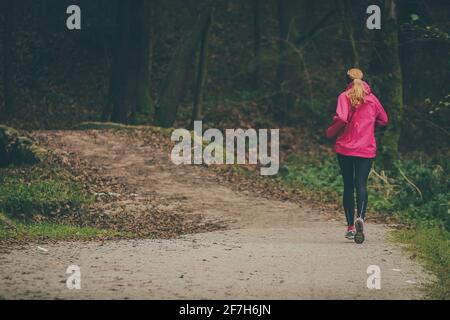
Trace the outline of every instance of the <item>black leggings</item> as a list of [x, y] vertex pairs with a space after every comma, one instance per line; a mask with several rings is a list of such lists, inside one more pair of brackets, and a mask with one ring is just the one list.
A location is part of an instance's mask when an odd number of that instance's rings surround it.
[[344, 185], [343, 203], [348, 226], [354, 225], [354, 209], [355, 205], [354, 192], [356, 186], [357, 204], [357, 215], [363, 219], [365, 218], [368, 197], [366, 188], [368, 176], [370, 172], [373, 160], [373, 158], [365, 158], [349, 156], [337, 155], [343, 179]]

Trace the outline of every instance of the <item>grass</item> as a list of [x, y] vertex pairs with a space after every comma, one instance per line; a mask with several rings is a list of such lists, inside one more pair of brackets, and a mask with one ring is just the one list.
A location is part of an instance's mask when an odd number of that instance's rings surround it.
[[429, 286], [429, 298], [434, 299], [441, 299], [450, 300], [450, 239], [449, 232], [439, 227], [435, 226], [416, 224], [415, 229], [407, 229], [399, 230], [393, 233], [393, 237], [395, 240], [405, 244], [408, 251], [415, 254], [422, 261], [426, 268], [434, 273], [438, 280]]
[[74, 183], [54, 178], [46, 180], [27, 181], [17, 176], [5, 176], [1, 179], [2, 187], [0, 190], [0, 210], [13, 217], [29, 219], [38, 214], [45, 216], [68, 213], [79, 208], [84, 205], [92, 203], [94, 197], [84, 194], [79, 186]]
[[86, 240], [100, 238], [111, 238], [124, 235], [115, 231], [103, 230], [91, 227], [83, 227], [49, 222], [31, 223], [24, 223], [16, 221], [13, 221], [14, 228], [0, 223], [0, 240], [19, 240], [23, 241], [54, 240]]
[[108, 230], [103, 230], [88, 226], [82, 227], [66, 222], [75, 214], [81, 211], [94, 202], [94, 197], [83, 190], [83, 186], [75, 180], [73, 174], [66, 170], [55, 165], [43, 163], [39, 165], [20, 167], [0, 168], [0, 242], [9, 240], [20, 241], [51, 240], [83, 240], [99, 238], [108, 238], [128, 235]]
[[307, 153], [300, 155], [291, 155], [280, 169], [281, 176], [284, 183], [292, 187], [300, 188], [312, 199], [317, 201], [336, 202], [341, 198], [340, 191], [343, 187], [342, 181], [339, 176], [339, 170], [336, 158], [324, 153]]

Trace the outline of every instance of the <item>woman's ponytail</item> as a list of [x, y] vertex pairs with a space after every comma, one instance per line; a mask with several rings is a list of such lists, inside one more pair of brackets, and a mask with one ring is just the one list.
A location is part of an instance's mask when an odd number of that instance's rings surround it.
[[364, 103], [367, 93], [363, 85], [363, 72], [359, 69], [353, 68], [348, 71], [347, 74], [352, 80], [353, 78], [353, 86], [347, 92], [347, 96], [350, 100], [352, 106], [356, 108], [362, 104]]

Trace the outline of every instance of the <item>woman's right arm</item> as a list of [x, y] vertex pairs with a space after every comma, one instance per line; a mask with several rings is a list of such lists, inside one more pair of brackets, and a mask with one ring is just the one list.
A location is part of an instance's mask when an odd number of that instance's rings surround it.
[[388, 117], [383, 107], [377, 97], [374, 96], [375, 101], [377, 109], [378, 109], [378, 114], [376, 120], [376, 125], [383, 127], [387, 125], [388, 123]]

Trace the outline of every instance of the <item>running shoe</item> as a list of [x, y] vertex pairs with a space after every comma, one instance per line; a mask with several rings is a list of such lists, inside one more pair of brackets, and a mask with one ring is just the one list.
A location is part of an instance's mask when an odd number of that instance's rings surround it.
[[350, 240], [354, 240], [355, 235], [356, 231], [353, 229], [349, 230], [348, 229], [345, 235], [345, 239], [346, 238]]
[[358, 218], [355, 223], [356, 233], [354, 237], [354, 239], [355, 243], [360, 244], [362, 244], [363, 243], [365, 239], [364, 230], [364, 220], [360, 218]]

